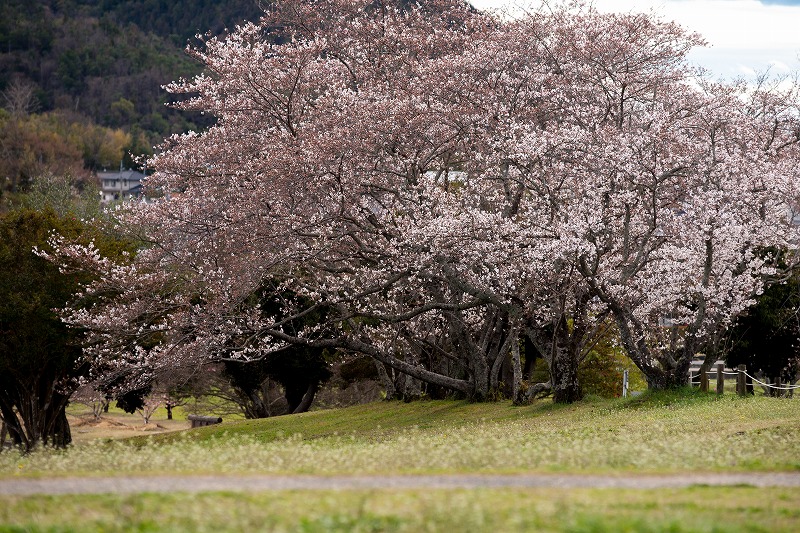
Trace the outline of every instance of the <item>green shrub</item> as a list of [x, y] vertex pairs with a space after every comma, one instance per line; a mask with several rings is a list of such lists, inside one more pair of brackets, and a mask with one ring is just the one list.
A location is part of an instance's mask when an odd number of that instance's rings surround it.
[[629, 370], [629, 390], [643, 390], [647, 388], [644, 375], [611, 339], [607, 336], [599, 341], [580, 363], [578, 374], [584, 394], [610, 398], [620, 397], [622, 393], [623, 371]]

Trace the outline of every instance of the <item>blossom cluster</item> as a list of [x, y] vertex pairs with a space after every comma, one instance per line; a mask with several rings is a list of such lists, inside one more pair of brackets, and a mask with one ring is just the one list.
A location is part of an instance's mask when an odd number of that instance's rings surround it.
[[[553, 388], [574, 386], [574, 369], [602, 323], [614, 322], [624, 349], [655, 385], [750, 305], [774, 270], [774, 258], [764, 251], [795, 249], [797, 229], [790, 214], [796, 208], [800, 130], [797, 86], [774, 88], [709, 82], [689, 66], [685, 55], [703, 39], [648, 14], [601, 14], [585, 5], [557, 6], [509, 21], [475, 11], [456, 0], [432, 0], [406, 6], [361, 0], [279, 0], [258, 24], [248, 24], [191, 52], [206, 65], [206, 74], [167, 85], [168, 91], [188, 96], [178, 106], [216, 116], [214, 127], [169, 138], [148, 165], [156, 170], [146, 185], [166, 193], [158, 203], [128, 204], [119, 215], [121, 229], [141, 235], [143, 250], [127, 264], [110, 266], [86, 248], [81, 261], [105, 273], [67, 319], [93, 332], [89, 351], [104, 369], [112, 360], [156, 370], [223, 357], [260, 358], [291, 343], [326, 345], [365, 352], [400, 372], [476, 396], [486, 395], [517, 336], [527, 334], [550, 364]], [[295, 294], [278, 314], [264, 311], [264, 291]], [[290, 325], [324, 307], [324, 320], [298, 330]], [[663, 328], [665, 317], [681, 328]], [[62, 254], [79, 254], [64, 243]]]

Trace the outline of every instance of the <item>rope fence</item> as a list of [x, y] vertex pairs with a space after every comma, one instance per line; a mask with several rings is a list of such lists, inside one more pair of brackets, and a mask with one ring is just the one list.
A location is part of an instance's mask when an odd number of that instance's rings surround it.
[[747, 394], [749, 387], [752, 391], [753, 384], [756, 383], [766, 389], [771, 389], [777, 391], [782, 391], [776, 395], [783, 396], [788, 392], [790, 396], [795, 389], [800, 389], [800, 384], [794, 385], [783, 385], [778, 378], [775, 384], [765, 382], [753, 376], [747, 372], [745, 365], [739, 365], [736, 371], [725, 371], [721, 361], [715, 370], [710, 370], [701, 372], [697, 375], [691, 375], [689, 382], [692, 385], [699, 385], [702, 391], [707, 392], [709, 388], [709, 374], [716, 375], [716, 393], [721, 395], [724, 391], [724, 386], [725, 376], [732, 376], [736, 377], [736, 392], [743, 396]]
[[787, 387], [782, 386], [778, 386], [766, 383], [765, 383], [745, 372], [743, 373], [748, 377], [754, 382], [758, 383], [763, 386], [774, 389], [781, 390], [791, 390], [800, 389], [800, 385], [786, 386]]

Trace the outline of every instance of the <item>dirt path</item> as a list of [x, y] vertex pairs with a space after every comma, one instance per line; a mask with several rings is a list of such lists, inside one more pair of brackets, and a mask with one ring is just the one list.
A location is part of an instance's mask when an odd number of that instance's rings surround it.
[[175, 476], [26, 479], [0, 479], [0, 495], [67, 494], [170, 492], [312, 490], [436, 489], [515, 488], [634, 488], [638, 489], [677, 488], [695, 485], [732, 485], [800, 487], [800, 472], [783, 472], [779, 473], [731, 473], [602, 476], [598, 475], [522, 474], [518, 475], [401, 475], [379, 476]]

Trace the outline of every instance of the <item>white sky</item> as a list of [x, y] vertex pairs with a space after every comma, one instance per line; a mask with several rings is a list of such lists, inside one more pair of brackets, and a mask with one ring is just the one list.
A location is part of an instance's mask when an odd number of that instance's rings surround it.
[[[771, 67], [771, 73], [778, 74], [800, 71], [800, 0], [594, 0], [593, 4], [601, 11], [652, 11], [666, 19], [674, 20], [687, 29], [700, 33], [711, 44], [708, 48], [694, 50], [690, 56], [691, 60], [710, 70], [716, 77], [730, 78], [742, 75], [748, 76]], [[481, 9], [512, 7], [516, 5], [538, 5], [537, 1], [531, 2], [516, 0], [472, 0], [473, 5]]]

